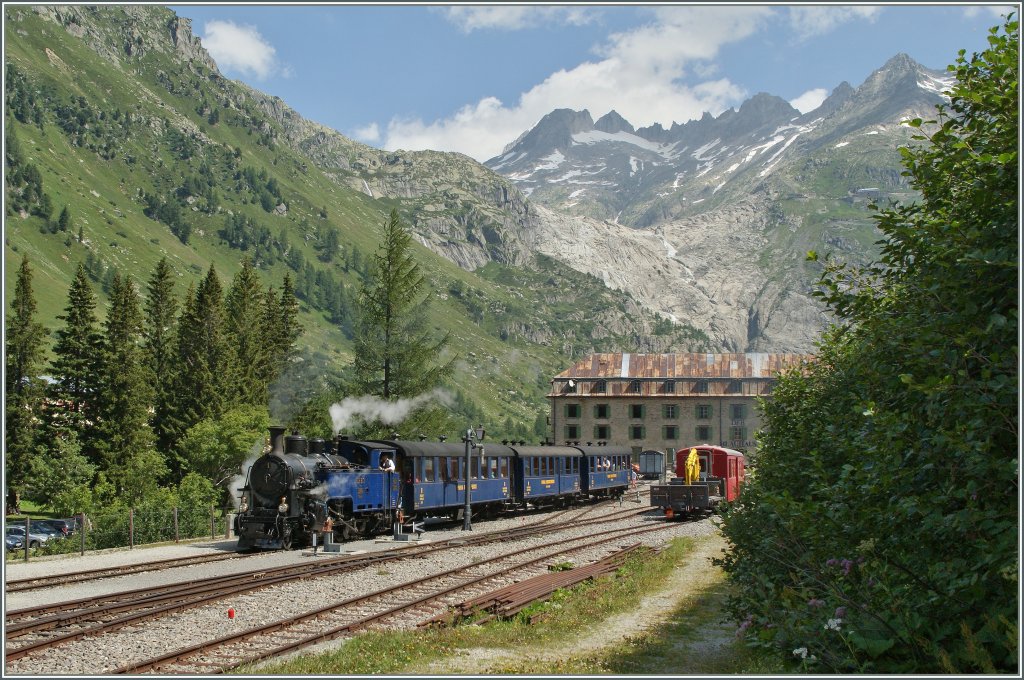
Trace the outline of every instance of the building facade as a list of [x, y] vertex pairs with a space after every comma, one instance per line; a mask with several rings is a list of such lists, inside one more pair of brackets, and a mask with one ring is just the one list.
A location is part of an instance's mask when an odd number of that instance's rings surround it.
[[761, 427], [761, 415], [757, 403], [758, 397], [769, 397], [779, 372], [811, 359], [810, 355], [753, 353], [710, 354], [703, 353], [648, 354], [605, 353], [589, 355], [551, 380], [549, 426], [550, 440], [557, 444], [572, 442], [629, 446], [635, 454], [645, 450], [656, 450], [671, 454], [681, 447], [704, 443], [721, 445], [751, 454], [756, 448], [755, 432]]

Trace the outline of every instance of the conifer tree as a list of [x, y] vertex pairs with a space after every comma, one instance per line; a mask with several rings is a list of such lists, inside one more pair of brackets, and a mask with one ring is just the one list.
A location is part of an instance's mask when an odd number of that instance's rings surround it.
[[68, 301], [64, 314], [56, 317], [64, 322], [64, 326], [57, 330], [51, 372], [54, 382], [49, 386], [48, 393], [51, 404], [48, 411], [52, 436], [60, 436], [69, 431], [77, 431], [84, 456], [94, 464], [99, 462], [95, 446], [96, 430], [100, 416], [98, 408], [99, 391], [101, 387], [100, 372], [102, 349], [102, 336], [98, 330], [95, 312], [95, 296], [89, 284], [84, 265], [80, 263], [68, 292]]
[[173, 431], [173, 440], [177, 446], [188, 429], [204, 419], [217, 417], [224, 411], [226, 378], [229, 374], [229, 354], [224, 335], [224, 319], [222, 286], [212, 264], [207, 275], [198, 287], [190, 286], [178, 324], [177, 353], [178, 372], [175, 387], [174, 415], [169, 424]]
[[158, 451], [166, 454], [174, 448], [173, 432], [168, 423], [174, 403], [176, 317], [178, 301], [173, 292], [173, 273], [166, 259], [162, 258], [157, 264], [156, 268], [148, 283], [143, 334], [143, 341], [150, 380], [154, 389], [153, 402], [153, 411], [150, 422]]
[[[144, 352], [141, 346], [143, 319], [138, 293], [132, 280], [115, 273], [111, 287], [111, 302], [105, 323], [102, 370], [103, 390], [101, 396], [97, 447], [107, 479], [113, 484], [119, 497], [132, 497], [149, 480], [139, 479], [131, 473], [141, 467], [132, 463], [140, 457], [151, 458], [153, 454], [153, 434], [148, 422], [153, 390], [147, 378]], [[154, 479], [159, 479], [166, 468], [161, 465], [152, 467], [145, 473]]]
[[38, 371], [44, 358], [44, 343], [49, 331], [35, 320], [36, 306], [31, 283], [32, 274], [27, 255], [23, 256], [11, 302], [11, 309], [6, 318], [5, 379], [5, 429], [7, 512], [20, 512], [20, 494], [30, 469], [31, 456], [40, 425], [42, 386]]
[[365, 393], [388, 399], [416, 396], [437, 387], [450, 372], [454, 359], [442, 364], [436, 362], [447, 344], [448, 335], [436, 340], [426, 325], [426, 310], [429, 298], [424, 278], [412, 256], [410, 231], [401, 223], [396, 210], [392, 210], [384, 226], [382, 241], [372, 260], [370, 278], [359, 293], [359, 328], [355, 343], [355, 373], [357, 386]]
[[242, 259], [242, 267], [233, 280], [225, 298], [225, 332], [228, 345], [231, 349], [233, 371], [230, 377], [229, 394], [230, 405], [265, 405], [267, 401], [267, 387], [266, 378], [273, 348], [269, 347], [264, 340], [264, 296], [254, 264], [249, 256]]

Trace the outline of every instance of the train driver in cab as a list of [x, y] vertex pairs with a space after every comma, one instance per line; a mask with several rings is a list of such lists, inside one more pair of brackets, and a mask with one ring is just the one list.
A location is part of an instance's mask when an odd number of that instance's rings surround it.
[[387, 454], [382, 454], [380, 461], [380, 467], [383, 471], [388, 472], [395, 472], [395, 465], [394, 463]]

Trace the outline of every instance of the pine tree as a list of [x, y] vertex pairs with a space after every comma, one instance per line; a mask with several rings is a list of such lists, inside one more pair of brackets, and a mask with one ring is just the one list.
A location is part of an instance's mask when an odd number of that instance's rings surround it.
[[207, 275], [198, 287], [190, 286], [178, 324], [176, 359], [178, 370], [174, 391], [174, 413], [168, 424], [173, 431], [173, 440], [177, 447], [188, 428], [205, 419], [217, 417], [223, 412], [225, 404], [224, 395], [227, 377], [230, 373], [229, 351], [225, 341], [222, 287], [212, 264]]
[[57, 226], [59, 231], [64, 232], [68, 232], [70, 227], [71, 220], [68, 207], [65, 205], [59, 216]]
[[165, 455], [173, 449], [173, 432], [167, 423], [173, 407], [173, 390], [175, 379], [175, 340], [176, 336], [175, 319], [179, 302], [173, 294], [173, 273], [166, 259], [162, 257], [148, 283], [143, 334], [143, 340], [150, 380], [154, 389], [153, 402], [153, 413], [150, 419], [150, 425], [155, 437], [157, 449]]
[[416, 396], [438, 386], [449, 373], [454, 360], [443, 363], [435, 363], [447, 344], [448, 335], [436, 340], [426, 326], [426, 311], [430, 292], [425, 290], [425, 280], [411, 254], [412, 235], [399, 219], [397, 211], [392, 210], [384, 228], [382, 242], [373, 258], [369, 280], [360, 291], [359, 308], [359, 329], [355, 342], [355, 373], [357, 386], [365, 393], [388, 399]]
[[[115, 274], [111, 286], [111, 302], [105, 323], [102, 370], [103, 388], [101, 395], [97, 448], [101, 455], [102, 465], [108, 479], [115, 487], [119, 498], [134, 498], [141, 487], [149, 485], [149, 480], [139, 479], [131, 472], [138, 468], [131, 462], [140, 456], [148, 457], [152, 453], [154, 437], [148, 422], [153, 390], [147, 376], [144, 353], [140, 344], [143, 333], [143, 317], [137, 292], [132, 279]], [[159, 480], [166, 468], [160, 467], [146, 471], [153, 480]]]
[[251, 258], [245, 257], [242, 261], [242, 267], [233, 280], [225, 298], [225, 332], [228, 345], [231, 349], [233, 371], [230, 377], [229, 394], [230, 405], [265, 405], [267, 401], [267, 385], [266, 378], [273, 350], [264, 340], [264, 297], [260, 282]]
[[102, 337], [98, 330], [95, 312], [95, 296], [89, 284], [84, 266], [80, 263], [68, 292], [68, 302], [64, 314], [57, 317], [65, 323], [64, 327], [57, 330], [51, 373], [54, 381], [48, 389], [51, 436], [59, 436], [68, 431], [77, 431], [84, 456], [93, 463], [99, 463], [95, 446], [97, 425], [99, 421], [98, 400], [102, 346]]
[[49, 331], [35, 321], [36, 307], [31, 282], [32, 273], [27, 256], [23, 256], [6, 322], [5, 389], [5, 429], [7, 512], [20, 512], [20, 494], [30, 470], [33, 447], [38, 435], [40, 410], [42, 403], [42, 386], [38, 372], [44, 356], [44, 343]]

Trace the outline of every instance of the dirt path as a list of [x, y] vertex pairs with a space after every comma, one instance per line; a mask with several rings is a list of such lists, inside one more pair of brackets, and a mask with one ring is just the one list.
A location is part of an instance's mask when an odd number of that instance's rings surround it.
[[[520, 665], [534, 663], [542, 664], [560, 659], [585, 656], [597, 653], [663, 624], [673, 612], [688, 601], [695, 600], [710, 586], [721, 582], [723, 575], [720, 569], [711, 564], [711, 559], [721, 555], [727, 544], [721, 534], [716, 532], [697, 540], [693, 551], [682, 565], [673, 572], [664, 589], [647, 595], [630, 611], [615, 616], [557, 647], [523, 650], [490, 649], [480, 648], [460, 651], [455, 655], [431, 665], [425, 672], [429, 674], [494, 674], [491, 669], [503, 667], [513, 663]], [[702, 628], [699, 637], [686, 641], [690, 653], [683, 657], [714, 655], [716, 651], [735, 640], [731, 626], [717, 624]]]

